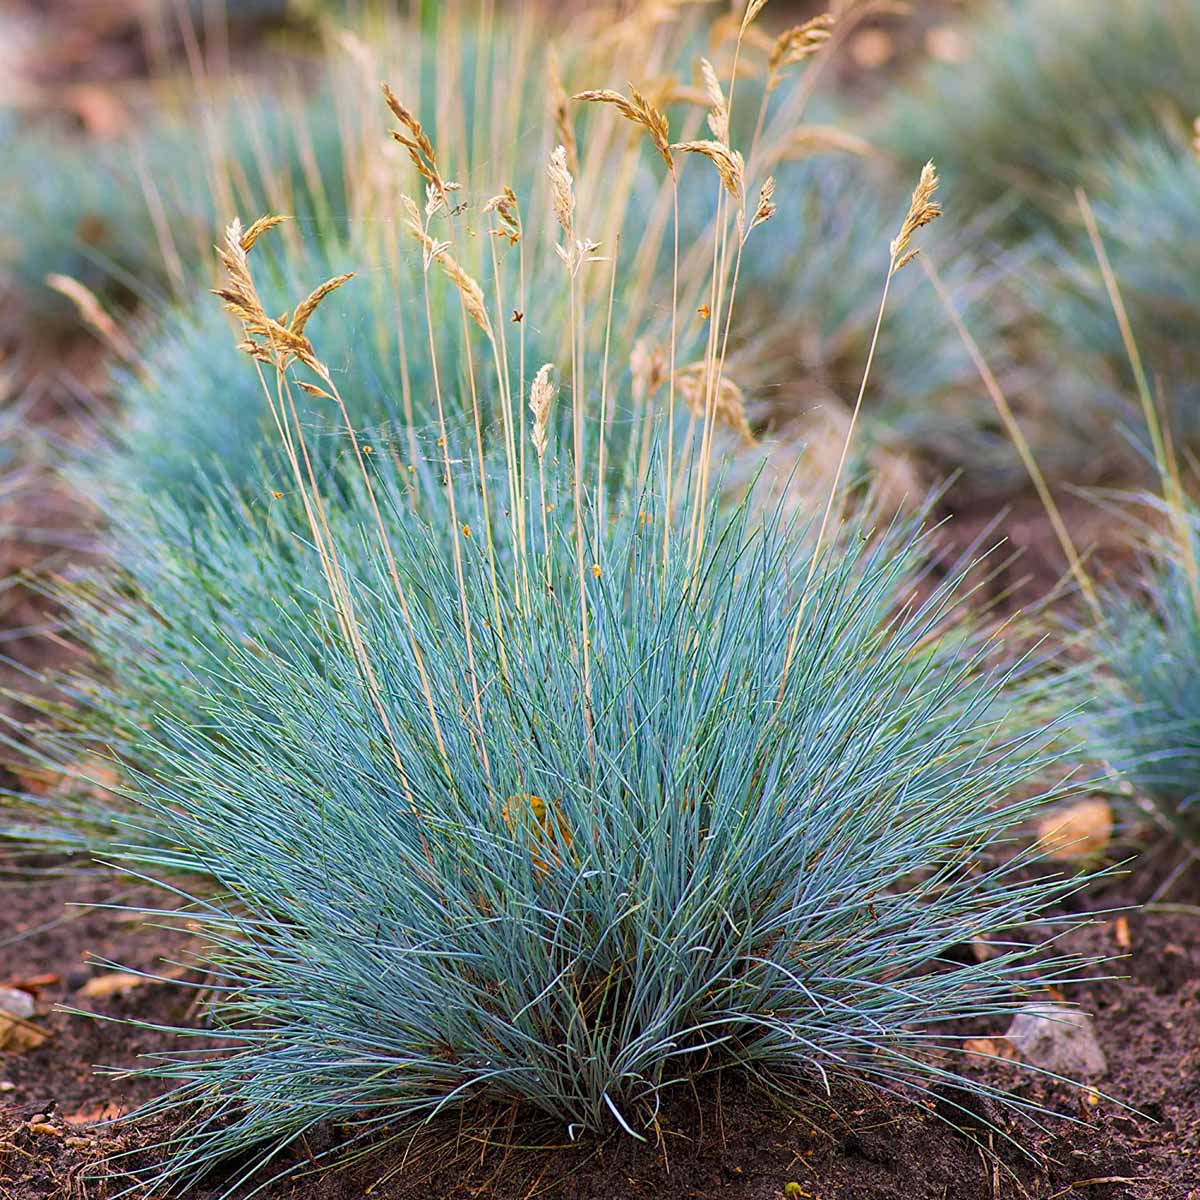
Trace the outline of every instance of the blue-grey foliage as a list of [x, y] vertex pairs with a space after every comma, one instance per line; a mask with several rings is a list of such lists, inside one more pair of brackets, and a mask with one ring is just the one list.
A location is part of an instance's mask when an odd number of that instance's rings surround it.
[[1100, 632], [1100, 662], [1107, 670], [1097, 683], [1099, 749], [1145, 798], [1151, 800], [1167, 825], [1193, 842], [1200, 837], [1200, 589], [1195, 572], [1200, 556], [1200, 524], [1192, 513], [1186, 518], [1191, 552], [1177, 538], [1165, 539], [1150, 567], [1143, 591], [1114, 597], [1107, 609], [1110, 619]]
[[[887, 1086], [979, 1088], [933, 1054], [951, 1020], [994, 1023], [1034, 987], [1072, 975], [1076, 964], [1023, 941], [1019, 929], [1079, 883], [1027, 870], [1038, 854], [1013, 840], [1012, 829], [1059, 795], [1052, 730], [1024, 710], [1021, 690], [966, 633], [947, 631], [952, 580], [921, 601], [909, 598], [921, 542], [913, 528], [850, 529], [811, 574], [804, 528], [747, 509], [711, 517], [703, 551], [693, 566], [685, 514], [664, 546], [659, 485], [611, 491], [599, 516], [585, 505], [589, 656], [583, 663], [571, 489], [551, 470], [547, 496], [528, 494], [530, 558], [515, 553], [503, 484], [492, 492], [496, 577], [480, 530], [488, 511], [460, 475], [469, 649], [439, 492], [415, 515], [406, 474], [380, 462], [376, 480], [409, 611], [405, 616], [371, 521], [349, 482], [328, 508], [371, 672], [341, 638], [296, 506], [276, 508], [282, 528], [262, 528], [257, 555], [216, 567], [230, 529], [265, 518], [229, 505], [198, 521], [178, 513], [149, 528], [125, 555], [132, 606], [115, 590], [84, 617], [111, 682], [91, 689], [90, 730], [42, 747], [76, 762], [83, 748], [106, 746], [126, 766], [125, 863], [192, 883], [218, 1047], [170, 1054], [141, 1068], [172, 1087], [148, 1112], [190, 1114], [163, 1148], [167, 1171], [181, 1186], [228, 1156], [257, 1166], [320, 1123], [342, 1123], [336, 1144], [399, 1135], [439, 1113], [470, 1120], [485, 1104], [515, 1102], [554, 1120], [572, 1136], [619, 1129], [642, 1135], [673, 1090], [722, 1067], [739, 1066], [789, 1092], [844, 1075]], [[997, 956], [963, 963], [953, 948], [985, 934], [1004, 947]]]
[[1119, 138], [1157, 129], [1164, 121], [1181, 126], [1191, 121], [1198, 106], [1195, 65], [1200, 48], [1200, 8], [1186, 0], [1134, 3], [1123, 0], [996, 0], [966, 29], [967, 45], [964, 62], [931, 64], [912, 85], [889, 97], [880, 122], [879, 139], [913, 169], [932, 156], [943, 174], [947, 210], [972, 214], [987, 208], [1000, 193], [1014, 189], [1026, 202], [1013, 216], [1017, 227], [1032, 231], [1072, 205], [1071, 187], [1082, 181], [1096, 154], [1104, 155]]

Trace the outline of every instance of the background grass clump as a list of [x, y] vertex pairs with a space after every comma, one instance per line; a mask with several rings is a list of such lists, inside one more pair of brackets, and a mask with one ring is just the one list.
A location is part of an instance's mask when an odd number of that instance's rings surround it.
[[1162, 536], [1140, 587], [1128, 589], [1108, 607], [1113, 621], [1101, 630], [1099, 663], [1105, 670], [1098, 683], [1096, 706], [1101, 749], [1115, 767], [1153, 807], [1161, 824], [1193, 845], [1200, 837], [1200, 588], [1197, 584], [1197, 563], [1200, 559], [1200, 529], [1194, 512], [1178, 512], [1184, 527]]
[[145, 127], [97, 146], [45, 123], [25, 128], [12, 121], [4, 122], [2, 144], [8, 166], [0, 190], [6, 274], [40, 320], [63, 326], [75, 315], [68, 304], [45, 284], [48, 274], [66, 275], [81, 282], [112, 307], [190, 294], [208, 257], [218, 213], [242, 205], [258, 209], [268, 204], [324, 221], [345, 210], [343, 152], [335, 109], [328, 91], [305, 97], [295, 85], [246, 91], [209, 107], [202, 118], [179, 102], [164, 105]]
[[1181, 131], [1191, 125], [1198, 103], [1194, 65], [1200, 46], [1200, 10], [1190, 3], [1128, 3], [1123, 0], [1015, 0], [984, 6], [980, 15], [964, 29], [969, 43], [962, 63], [930, 65], [908, 88], [889, 97], [878, 138], [911, 168], [932, 155], [944, 172], [947, 202], [958, 211], [981, 212], [1002, 193], [1014, 191], [1025, 201], [1012, 216], [1015, 229], [1033, 233], [1073, 210], [1071, 189], [1085, 180], [1096, 158], [1122, 139], [1167, 127]]
[[[1086, 190], [1107, 264], [1111, 267], [1137, 348], [1151, 379], [1165, 425], [1180, 447], [1193, 446], [1200, 431], [1200, 360], [1195, 333], [1200, 324], [1200, 263], [1191, 231], [1200, 190], [1200, 159], [1185, 139], [1153, 136], [1114, 147], [1090, 169]], [[1075, 370], [1086, 374], [1095, 395], [1095, 407], [1134, 429], [1143, 422], [1131, 420], [1128, 403], [1131, 376], [1129, 354], [1102, 278], [1097, 250], [1078, 216], [1067, 239], [1047, 255], [1051, 268], [1034, 276], [1037, 303], [1050, 321], [1058, 344], [1067, 348]]]

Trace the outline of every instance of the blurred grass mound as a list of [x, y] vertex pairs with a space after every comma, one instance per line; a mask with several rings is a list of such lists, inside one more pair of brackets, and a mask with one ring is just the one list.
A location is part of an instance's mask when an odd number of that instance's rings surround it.
[[915, 82], [889, 97], [881, 115], [877, 139], [910, 168], [933, 156], [944, 173], [947, 205], [968, 214], [988, 208], [1001, 193], [1014, 190], [1024, 201], [1011, 218], [1014, 228], [1028, 233], [1058, 222], [1072, 209], [1071, 188], [1085, 180], [1094, 162], [1123, 140], [1163, 128], [1181, 130], [1189, 126], [1200, 105], [1194, 67], [1200, 55], [1200, 7], [1186, 2], [1137, 3], [1124, 0], [996, 0], [966, 30], [969, 46], [963, 63], [929, 65]]

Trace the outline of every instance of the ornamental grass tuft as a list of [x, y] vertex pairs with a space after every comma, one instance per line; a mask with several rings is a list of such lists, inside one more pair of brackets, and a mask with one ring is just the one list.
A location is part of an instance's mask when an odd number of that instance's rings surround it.
[[1200, 9], [1188, 2], [1128, 3], [1124, 0], [1015, 0], [981, 6], [982, 13], [966, 27], [967, 45], [964, 62], [931, 64], [914, 83], [890, 97], [876, 135], [912, 170], [932, 154], [945, 174], [947, 204], [964, 211], [981, 212], [1002, 192], [1012, 192], [1023, 200], [1012, 216], [1013, 229], [1029, 234], [1073, 214], [1072, 188], [1085, 180], [1096, 155], [1106, 155], [1116, 141], [1168, 128], [1185, 129], [1196, 115], [1195, 61], [1200, 48]]
[[[263, 646], [253, 611], [208, 654], [189, 651], [185, 670], [158, 645], [124, 644], [164, 701], [150, 729], [127, 722], [119, 752], [129, 807], [113, 849], [131, 870], [163, 878], [200, 935], [196, 962], [213, 997], [209, 1049], [183, 1049], [138, 1068], [171, 1089], [142, 1115], [170, 1113], [179, 1130], [162, 1148], [167, 1174], [183, 1187], [225, 1158], [261, 1166], [316, 1126], [332, 1122], [336, 1156], [361, 1141], [400, 1137], [439, 1114], [469, 1121], [493, 1102], [540, 1112], [572, 1137], [618, 1131], [647, 1138], [658, 1110], [680, 1086], [733, 1067], [793, 1096], [845, 1076], [897, 1090], [990, 1089], [954, 1073], [949, 1021], [985, 1029], [1078, 966], [1021, 932], [1079, 882], [1031, 871], [1041, 852], [1012, 833], [1062, 795], [1050, 729], [1028, 719], [1011, 676], [984, 667], [986, 648], [945, 629], [953, 580], [916, 602], [909, 589], [923, 547], [913, 528], [854, 529], [818, 562], [798, 525], [749, 509], [716, 514], [698, 557], [684, 517], [665, 527], [661, 480], [607, 511], [597, 536], [587, 507], [583, 583], [588, 655], [585, 660], [570, 478], [529, 499], [527, 575], [514, 557], [493, 577], [483, 537], [484, 511], [462, 498], [461, 576], [445, 542], [446, 511], [431, 525], [414, 517], [401, 490], [379, 488], [397, 576], [420, 587], [405, 606], [364, 511], [330, 509], [345, 590], [336, 598], [282, 597], [272, 624], [290, 630], [285, 645]], [[965, 964], [954, 948], [983, 935], [1001, 950]], [[357, 617], [355, 645], [331, 635], [348, 609]]]
[[1172, 834], [1194, 845], [1200, 842], [1200, 587], [1196, 568], [1200, 557], [1200, 521], [1193, 510], [1167, 506], [1172, 532], [1161, 535], [1140, 593], [1117, 596], [1108, 607], [1111, 620], [1099, 629], [1099, 664], [1106, 670], [1097, 688], [1098, 742], [1102, 753], [1133, 786], [1139, 798], [1148, 801], [1158, 822]]

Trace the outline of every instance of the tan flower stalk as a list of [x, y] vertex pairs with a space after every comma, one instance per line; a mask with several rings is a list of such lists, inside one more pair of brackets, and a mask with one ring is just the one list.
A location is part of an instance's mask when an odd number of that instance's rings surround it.
[[788, 67], [800, 63], [821, 49], [830, 38], [835, 19], [831, 13], [825, 13], [793, 27], [780, 34], [775, 41], [768, 55], [766, 91], [773, 91], [781, 82], [783, 73]]
[[539, 463], [544, 457], [548, 443], [548, 422], [556, 390], [550, 378], [554, 366], [546, 362], [536, 374], [531, 387], [529, 406], [533, 417], [532, 438]]
[[674, 162], [669, 139], [669, 127], [667, 117], [630, 83], [630, 94], [628, 98], [618, 92], [607, 89], [594, 89], [578, 93], [573, 97], [576, 101], [612, 104], [628, 120], [646, 130], [656, 149], [663, 159], [669, 171], [674, 172]]
[[943, 214], [934, 197], [939, 181], [934, 165], [931, 160], [925, 164], [899, 232], [891, 244], [890, 251], [893, 262], [892, 273], [898, 271], [914, 259], [920, 251], [916, 250], [905, 253], [915, 232]]

